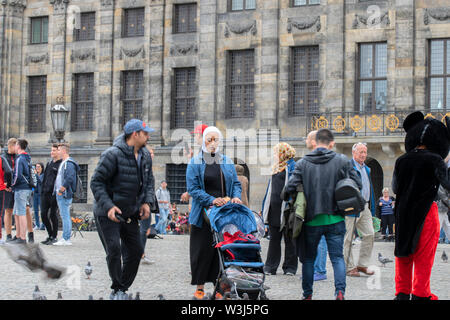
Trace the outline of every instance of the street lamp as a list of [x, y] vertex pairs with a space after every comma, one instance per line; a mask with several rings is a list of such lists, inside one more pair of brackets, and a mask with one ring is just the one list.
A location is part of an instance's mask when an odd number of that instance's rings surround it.
[[54, 133], [55, 136], [59, 143], [60, 142], [64, 142], [64, 138], [68, 116], [70, 111], [67, 107], [62, 104], [63, 103], [63, 99], [64, 98], [61, 97], [57, 98], [57, 104], [53, 106], [50, 110], [51, 117]]

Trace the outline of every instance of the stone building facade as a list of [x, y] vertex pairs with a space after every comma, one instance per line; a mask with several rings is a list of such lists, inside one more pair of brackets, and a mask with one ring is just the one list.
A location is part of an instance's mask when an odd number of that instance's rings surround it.
[[[155, 149], [154, 173], [157, 183], [166, 177], [175, 197], [184, 189], [183, 165], [174, 165], [173, 152], [180, 143], [177, 129], [193, 129], [195, 120], [219, 127], [226, 137], [226, 150], [235, 161], [243, 164], [250, 181], [250, 203], [253, 210], [259, 211], [268, 180], [266, 172], [271, 155], [270, 147], [280, 140], [296, 147], [298, 158], [306, 153], [304, 138], [312, 128], [330, 127], [336, 135], [336, 150], [351, 156], [351, 147], [357, 141], [367, 142], [369, 151], [368, 165], [372, 168], [377, 191], [390, 184], [395, 159], [404, 152], [401, 121], [412, 110], [422, 110], [435, 118], [443, 118], [450, 103], [450, 0], [122, 0], [2, 0], [0, 4], [0, 78], [1, 98], [0, 142], [3, 146], [9, 137], [26, 137], [30, 142], [34, 161], [47, 161], [53, 137], [50, 110], [60, 96], [71, 110], [65, 139], [71, 143], [73, 156], [83, 167], [83, 179], [88, 183], [100, 155], [120, 132], [126, 119], [137, 116], [148, 122], [155, 130], [148, 143]], [[88, 191], [85, 202], [75, 208], [88, 211], [93, 201], [92, 194]], [[267, 152], [258, 151], [262, 145], [269, 147]]]

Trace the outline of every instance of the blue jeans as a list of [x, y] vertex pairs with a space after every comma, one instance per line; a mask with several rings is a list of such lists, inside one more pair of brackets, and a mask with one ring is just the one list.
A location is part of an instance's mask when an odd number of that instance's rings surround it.
[[327, 253], [327, 243], [325, 237], [326, 236], [322, 236], [317, 249], [317, 256], [315, 260], [314, 267], [314, 273], [326, 275], [326, 271]]
[[159, 207], [160, 215], [159, 220], [155, 228], [159, 234], [166, 234], [167, 219], [168, 217], [169, 209], [160, 208]]
[[56, 198], [60, 214], [62, 220], [63, 230], [63, 234], [62, 236], [64, 240], [70, 240], [72, 229], [72, 223], [70, 215], [70, 210], [72, 202], [72, 198], [67, 199], [62, 196], [56, 195]]
[[41, 224], [39, 222], [39, 211], [41, 200], [40, 201], [41, 197], [40, 194], [36, 193], [34, 193], [33, 198], [33, 206], [35, 218], [35, 226], [39, 228], [40, 228]]
[[150, 224], [151, 218], [147, 218], [149, 219], [142, 220], [141, 219], [139, 223], [140, 225], [140, 236], [143, 250], [145, 251], [145, 248], [147, 240], [146, 231], [150, 228]]
[[323, 234], [325, 237], [328, 248], [330, 258], [334, 271], [335, 295], [340, 291], [345, 295], [346, 281], [346, 269], [343, 252], [344, 237], [346, 229], [345, 226], [345, 220], [335, 224], [320, 226], [310, 226], [304, 225], [305, 230], [306, 248], [304, 261], [302, 265], [302, 281], [303, 295], [306, 297], [313, 294], [314, 272], [314, 263], [316, 258], [318, 245]]
[[13, 214], [16, 215], [21, 216], [25, 216], [26, 214], [26, 209], [27, 203], [32, 191], [30, 190], [18, 190], [14, 191], [14, 201]]

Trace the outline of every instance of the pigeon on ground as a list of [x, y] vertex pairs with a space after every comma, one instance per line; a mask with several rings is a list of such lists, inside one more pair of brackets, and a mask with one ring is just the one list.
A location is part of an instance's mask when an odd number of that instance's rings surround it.
[[90, 262], [88, 261], [87, 265], [85, 267], [84, 271], [87, 276], [87, 279], [90, 279], [90, 275], [92, 274], [93, 269]]
[[130, 293], [128, 296], [128, 300], [133, 300], [133, 293]]
[[387, 263], [394, 262], [388, 258], [383, 257], [381, 253], [378, 253], [378, 261], [382, 263], [383, 267], [385, 267], [385, 264]]
[[93, 296], [91, 295], [89, 295], [88, 300], [94, 300]]
[[40, 290], [37, 284], [35, 287], [35, 289], [32, 295], [33, 300], [47, 300], [45, 296]]
[[63, 300], [63, 298], [61, 292], [58, 292], [57, 299], [58, 300]]
[[10, 258], [15, 262], [22, 265], [32, 272], [42, 271], [41, 270], [46, 272], [49, 279], [59, 279], [65, 272], [65, 268], [60, 267], [47, 262], [45, 258], [43, 253], [38, 244], [30, 243], [25, 244], [6, 244], [2, 246], [7, 252]]
[[141, 300], [140, 297], [140, 292], [138, 292], [137, 291], [136, 296], [134, 300]]
[[243, 293], [242, 298], [242, 300], [250, 300], [249, 297], [250, 296], [246, 293]]
[[160, 294], [157, 296], [159, 300], [166, 300], [162, 294]]
[[445, 250], [444, 250], [441, 257], [443, 261], [444, 262], [448, 262], [448, 256], [446, 254]]

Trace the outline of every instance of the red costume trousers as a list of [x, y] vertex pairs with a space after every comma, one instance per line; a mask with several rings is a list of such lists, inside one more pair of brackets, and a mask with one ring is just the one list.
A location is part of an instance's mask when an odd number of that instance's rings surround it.
[[413, 294], [419, 297], [432, 297], [433, 300], [438, 298], [431, 294], [430, 285], [430, 278], [438, 242], [440, 230], [438, 211], [437, 205], [434, 201], [426, 217], [420, 237], [414, 253], [407, 257], [395, 258], [395, 270], [396, 296], [400, 293], [409, 294]]

